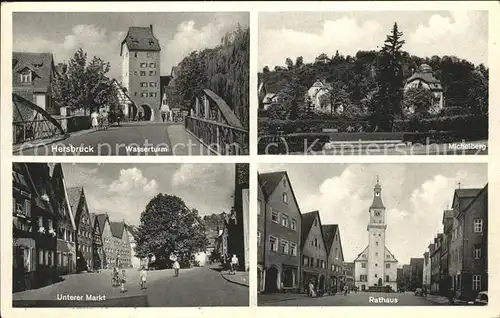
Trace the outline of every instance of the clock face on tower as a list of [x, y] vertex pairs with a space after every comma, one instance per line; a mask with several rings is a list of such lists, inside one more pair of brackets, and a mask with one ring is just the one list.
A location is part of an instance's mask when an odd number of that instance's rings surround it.
[[381, 193], [377, 192], [376, 191], [375, 196], [379, 197], [377, 196], [380, 196], [380, 194]]
[[375, 211], [375, 216], [380, 216], [380, 211]]

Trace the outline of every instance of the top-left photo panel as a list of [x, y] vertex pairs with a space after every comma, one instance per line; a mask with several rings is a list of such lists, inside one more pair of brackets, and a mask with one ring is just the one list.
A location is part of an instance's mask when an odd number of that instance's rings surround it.
[[73, 156], [78, 155], [102, 156], [173, 155], [181, 156], [220, 155], [249, 155], [249, 78], [250, 36], [248, 12], [165, 12], [158, 13], [138, 12], [123, 13], [105, 12], [14, 12], [13, 17], [12, 68], [12, 137], [13, 155]]

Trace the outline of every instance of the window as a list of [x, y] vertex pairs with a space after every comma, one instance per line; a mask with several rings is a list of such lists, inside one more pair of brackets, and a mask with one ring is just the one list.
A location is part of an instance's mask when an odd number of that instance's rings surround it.
[[140, 76], [146, 76], [146, 71], [140, 71]]
[[318, 222], [316, 218], [314, 221], [314, 226], [317, 227], [318, 226]]
[[289, 252], [289, 245], [288, 241], [285, 240], [281, 240], [280, 248], [280, 252], [284, 254], [288, 254]]
[[147, 82], [141, 82], [140, 85], [140, 87], [147, 87]]
[[287, 181], [285, 177], [283, 180], [283, 187], [285, 187], [286, 189], [287, 185]]
[[331, 270], [334, 271], [335, 271], [335, 265], [331, 265]]
[[43, 265], [43, 261], [44, 253], [42, 249], [40, 249], [38, 255], [38, 264]]
[[290, 255], [295, 256], [297, 256], [297, 245], [294, 243], [290, 242]]
[[282, 226], [287, 227], [288, 227], [288, 216], [284, 215], [283, 213], [282, 216], [281, 222]]
[[379, 276], [376, 274], [374, 274], [374, 277], [377, 278]]
[[334, 256], [335, 254], [335, 259], [338, 259], [338, 248], [335, 248], [335, 253]]
[[38, 218], [38, 225], [39, 227], [43, 227], [43, 218], [44, 217], [40, 216]]
[[152, 97], [156, 97], [157, 95], [157, 93], [155, 92], [150, 92], [149, 96]]
[[283, 192], [282, 197], [282, 199], [284, 203], [288, 203], [288, 199], [287, 194], [286, 192]]
[[361, 267], [363, 268], [367, 268], [367, 264], [365, 263], [361, 263]]
[[366, 282], [367, 280], [367, 275], [360, 275], [360, 281], [362, 282]]
[[474, 258], [477, 259], [481, 259], [481, 247], [475, 247], [474, 250]]
[[138, 72], [136, 71], [134, 71], [134, 75], [138, 75]]
[[156, 68], [156, 63], [150, 63], [149, 66], [151, 68]]
[[24, 203], [24, 215], [28, 217], [31, 217], [31, 201], [27, 199], [26, 199]]
[[320, 259], [316, 259], [316, 267], [319, 268], [320, 266]]
[[31, 83], [32, 81], [32, 72], [28, 70], [28, 71], [21, 74], [20, 75], [20, 79], [21, 83]]
[[483, 220], [481, 219], [474, 219], [474, 232], [477, 233], [482, 233], [483, 231]]
[[152, 53], [151, 52], [147, 52], [146, 55], [148, 58], [152, 57]]
[[390, 263], [386, 263], [385, 266], [385, 268], [389, 269], [390, 267]]
[[314, 246], [317, 247], [318, 247], [318, 240], [316, 237], [314, 240]]
[[147, 63], [140, 63], [140, 67], [142, 68], [146, 68], [147, 67]]
[[262, 201], [260, 200], [258, 200], [257, 209], [257, 214], [260, 215], [261, 215], [261, 209]]
[[134, 55], [135, 58], [137, 58], [137, 52], [135, 52]]
[[272, 210], [271, 213], [271, 220], [276, 223], [278, 223], [279, 213], [276, 211]]
[[324, 269], [326, 268], [326, 262], [323, 260], [321, 260], [321, 268]]
[[389, 277], [390, 279], [389, 275], [386, 275], [385, 280], [387, 282], [391, 281], [390, 280]]
[[303, 256], [303, 265], [305, 266], [309, 266], [309, 257], [305, 256]]
[[378, 264], [376, 262], [375, 267], [378, 267]]
[[137, 96], [139, 94], [136, 92], [134, 92], [134, 96]]
[[375, 256], [378, 256], [378, 252], [375, 252]]
[[149, 71], [149, 76], [155, 76], [156, 75], [156, 71]]
[[141, 92], [141, 97], [147, 97], [148, 95], [148, 93], [146, 92]]
[[277, 238], [273, 236], [270, 236], [269, 239], [270, 246], [270, 250], [276, 252], [278, 251]]
[[291, 222], [291, 228], [292, 230], [296, 230], [297, 228], [297, 221], [294, 219], [292, 219]]
[[481, 289], [481, 276], [479, 275], [473, 275], [473, 281], [472, 279], [473, 285], [473, 290], [478, 291], [482, 290]]
[[363, 254], [362, 257], [364, 259], [366, 259], [366, 254]]
[[376, 242], [376, 246], [378, 246], [378, 242]]
[[149, 85], [151, 87], [156, 87], [156, 82], [150, 82]]

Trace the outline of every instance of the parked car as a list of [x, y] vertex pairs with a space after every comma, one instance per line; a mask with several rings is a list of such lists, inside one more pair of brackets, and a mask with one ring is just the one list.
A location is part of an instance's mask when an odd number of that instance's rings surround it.
[[422, 288], [416, 288], [415, 293], [414, 291], [415, 296], [424, 296], [424, 292]]
[[480, 291], [476, 298], [474, 302], [477, 305], [487, 305], [488, 303], [488, 295], [487, 291], [482, 291], [481, 293]]

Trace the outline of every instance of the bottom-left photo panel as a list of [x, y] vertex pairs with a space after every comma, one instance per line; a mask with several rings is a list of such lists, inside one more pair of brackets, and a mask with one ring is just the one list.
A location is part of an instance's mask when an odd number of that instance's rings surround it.
[[13, 256], [12, 269], [13, 307], [178, 307], [249, 306], [249, 164], [159, 164], [31, 163], [15, 162], [13, 166]]

